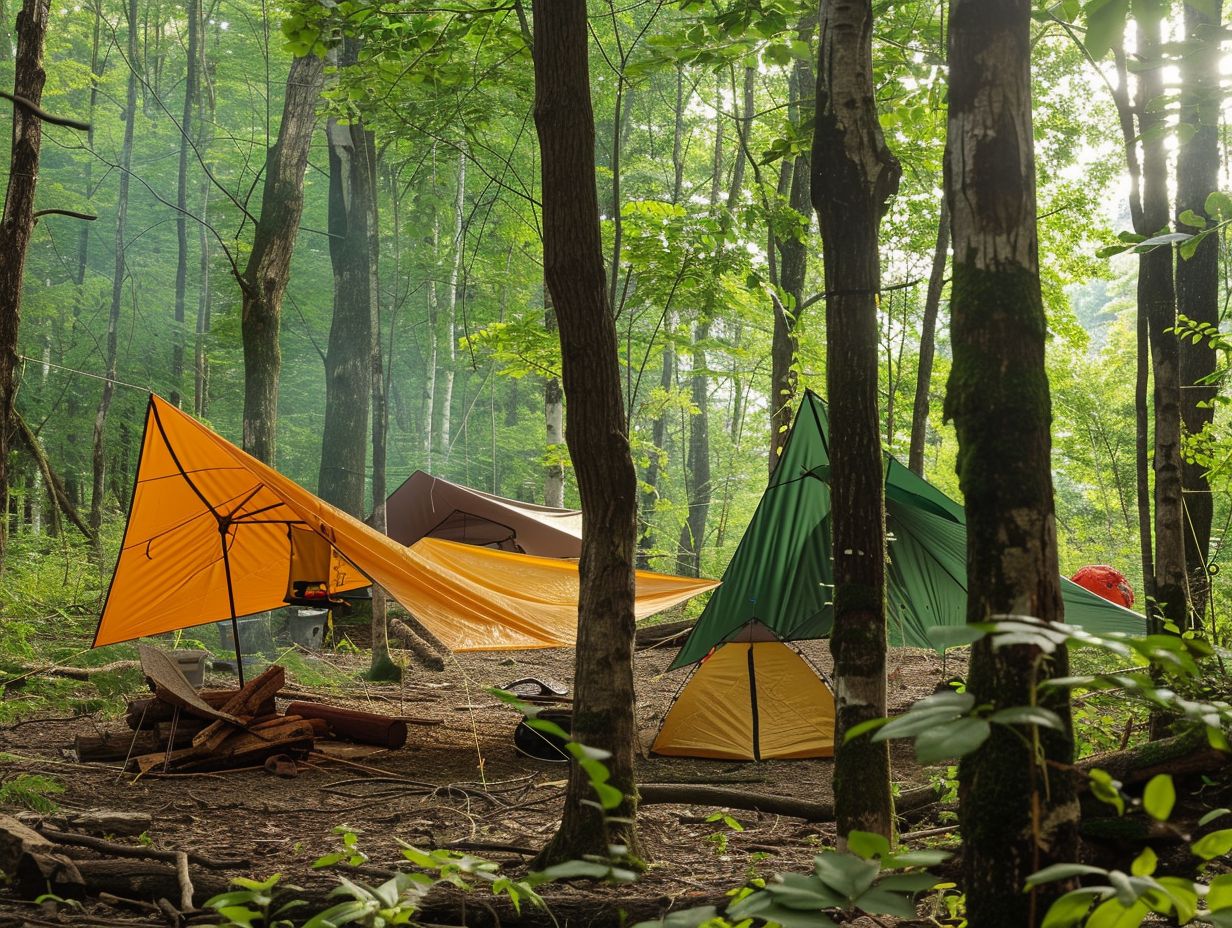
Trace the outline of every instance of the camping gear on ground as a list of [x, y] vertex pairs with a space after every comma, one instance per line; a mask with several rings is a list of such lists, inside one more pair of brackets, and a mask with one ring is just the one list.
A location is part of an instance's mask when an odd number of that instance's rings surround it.
[[534, 677], [524, 677], [504, 685], [500, 689], [513, 694], [528, 702], [555, 702], [568, 701], [568, 688], [558, 682]]
[[[538, 730], [528, 725], [528, 716], [523, 716], [515, 729], [513, 737], [515, 748], [519, 753], [532, 758], [556, 763], [568, 761], [570, 756], [565, 747], [567, 742], [556, 735]], [[564, 709], [547, 709], [538, 713], [535, 717], [547, 721], [553, 722], [567, 732], [571, 732], [572, 711]]]
[[835, 703], [830, 686], [804, 656], [760, 622], [754, 621], [719, 646], [694, 669], [672, 702], [651, 748], [652, 754], [734, 760], [759, 760], [834, 756]]
[[[682, 687], [652, 750], [699, 757], [815, 756], [832, 737], [833, 703], [821, 680], [808, 684], [813, 709], [801, 710], [801, 703], [762, 694], [760, 667], [775, 668], [785, 679], [792, 671], [787, 642], [827, 637], [831, 629], [833, 581], [828, 418], [821, 398], [807, 390], [769, 484], [723, 576], [723, 583], [711, 597], [671, 667], [676, 670], [712, 655]], [[889, 455], [885, 456], [885, 502], [888, 539], [887, 590], [888, 644], [942, 650], [930, 630], [940, 626], [963, 626], [966, 622], [966, 528], [963, 508]], [[1067, 621], [1096, 632], [1145, 633], [1145, 618], [1060, 578]], [[769, 630], [778, 639], [732, 646], [750, 627]], [[829, 711], [824, 735], [800, 720]], [[740, 676], [740, 655], [754, 663]], [[782, 742], [775, 742], [766, 731], [782, 732]]]
[[[98, 646], [211, 622], [263, 612], [284, 606], [292, 555], [289, 528], [307, 529], [327, 541], [332, 549], [329, 581], [332, 595], [378, 582], [446, 646], [454, 650], [494, 650], [572, 646], [576, 640], [578, 579], [577, 564], [425, 538], [409, 549], [313, 495], [157, 396], [151, 396], [125, 536], [93, 645]], [[637, 572], [636, 614], [643, 618], [718, 585], [716, 581]]]
[[416, 471], [388, 497], [386, 504], [387, 531], [390, 537], [409, 547], [424, 536], [546, 557], [580, 558], [582, 524], [580, 511], [548, 507], [500, 497]]
[[1070, 578], [1072, 582], [1111, 602], [1130, 608], [1134, 605], [1135, 598], [1134, 591], [1123, 574], [1111, 566], [1105, 565], [1089, 565], [1081, 568]]
[[[672, 667], [679, 668], [694, 662], [752, 620], [760, 621], [787, 641], [826, 637], [832, 625], [832, 583], [829, 433], [825, 407], [819, 396], [808, 390], [798, 412], [779, 463], [723, 577], [722, 585], [711, 597]], [[886, 569], [889, 645], [942, 649], [929, 633], [934, 626], [960, 626], [966, 623], [966, 532], [964, 508], [889, 455], [885, 455], [885, 483], [889, 562]], [[1066, 621], [1094, 632], [1145, 633], [1145, 618], [1061, 578]]]
[[287, 632], [293, 642], [308, 650], [319, 650], [323, 647], [329, 616], [329, 610], [323, 608], [297, 609], [287, 619]]

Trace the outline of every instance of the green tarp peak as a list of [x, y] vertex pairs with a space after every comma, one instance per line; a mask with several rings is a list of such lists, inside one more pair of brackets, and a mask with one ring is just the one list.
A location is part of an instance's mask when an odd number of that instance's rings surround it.
[[[807, 390], [767, 488], [722, 578], [673, 664], [673, 669], [694, 663], [751, 621], [760, 621], [786, 641], [826, 637], [832, 626], [832, 592], [830, 470], [828, 419], [824, 402], [813, 392]], [[966, 533], [964, 508], [887, 453], [884, 465], [889, 561], [887, 567], [887, 610], [890, 645], [941, 649], [930, 635], [931, 628], [966, 624]], [[1094, 632], [1145, 633], [1145, 620], [1139, 615], [1061, 578], [1066, 620]]]

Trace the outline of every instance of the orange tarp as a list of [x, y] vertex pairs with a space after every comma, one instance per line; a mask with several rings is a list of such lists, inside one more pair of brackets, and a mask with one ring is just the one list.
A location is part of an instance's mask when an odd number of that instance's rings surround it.
[[[292, 560], [291, 529], [306, 527], [333, 545], [329, 582], [333, 593], [354, 589], [376, 582], [411, 612], [446, 645], [455, 650], [488, 650], [572, 646], [576, 639], [578, 574], [576, 564], [427, 539], [408, 549], [319, 498], [225, 440], [162, 399], [152, 395], [124, 542], [94, 642], [98, 646], [283, 607]], [[637, 572], [637, 617], [648, 616], [717, 585], [717, 581]]]

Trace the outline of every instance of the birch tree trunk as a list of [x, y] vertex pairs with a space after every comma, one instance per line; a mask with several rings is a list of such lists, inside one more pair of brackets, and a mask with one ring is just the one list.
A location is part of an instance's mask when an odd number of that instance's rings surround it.
[[568, 407], [566, 438], [577, 479], [585, 525], [579, 569], [580, 585], [572, 736], [582, 744], [611, 752], [605, 761], [611, 786], [622, 796], [606, 810], [595, 805], [596, 796], [581, 765], [571, 764], [560, 830], [537, 859], [534, 866], [596, 854], [608, 859], [611, 845], [622, 845], [625, 857], [635, 860], [641, 855], [635, 822], [633, 650], [634, 618], [633, 565], [637, 507], [636, 478], [629, 447], [618, 360], [618, 340], [607, 294], [595, 178], [594, 125], [589, 86], [587, 19], [585, 0], [539, 0], [534, 6], [535, 121], [541, 147], [544, 267], [560, 327], [563, 385]]
[[[1039, 278], [1030, 68], [1031, 0], [955, 0], [951, 13], [948, 146], [946, 176], [954, 249], [951, 309], [953, 361], [944, 411], [954, 421], [959, 441], [958, 471], [967, 511], [968, 621], [983, 622], [1006, 616], [1062, 621], [1051, 467], [1051, 401], [1045, 366], [1046, 327]], [[971, 928], [1036, 928], [1051, 902], [1070, 887], [1054, 882], [1024, 893], [1025, 877], [1049, 864], [1077, 860], [1078, 807], [1072, 779], [1055, 773], [1072, 765], [1073, 749], [1067, 690], [1038, 691], [1040, 679], [1066, 674], [1068, 661], [1063, 647], [1051, 656], [1032, 644], [993, 648], [987, 637], [974, 645], [967, 687], [977, 703], [1000, 708], [1040, 704], [1059, 715], [1063, 729], [994, 725], [988, 739], [959, 762], [960, 822], [964, 838], [963, 879]]]
[[438, 410], [436, 447], [441, 455], [448, 455], [451, 438], [451, 412], [456, 360], [456, 318], [463, 253], [465, 225], [465, 199], [467, 154], [465, 142], [460, 147], [454, 205], [454, 222], [451, 240], [451, 264], [444, 312], [436, 334], [440, 344], [435, 354], [439, 381], [436, 388], [436, 403]]
[[877, 117], [872, 74], [871, 40], [873, 23], [872, 0], [827, 0], [822, 7], [811, 196], [821, 224], [827, 298], [827, 387], [830, 403], [834, 572], [834, 623], [829, 646], [833, 655], [836, 700], [834, 794], [839, 840], [853, 829], [893, 836], [888, 746], [863, 737], [844, 744], [844, 732], [859, 723], [886, 715], [885, 653], [886, 649], [884, 488], [878, 407], [879, 331], [876, 306], [880, 287], [879, 227], [890, 198], [897, 192], [901, 168], [885, 143]]
[[180, 124], [181, 133], [177, 171], [177, 213], [176, 217], [177, 257], [174, 298], [170, 402], [178, 407], [182, 405], [182, 388], [186, 334], [186, 297], [189, 254], [188, 221], [188, 163], [194, 110], [197, 101], [199, 78], [198, 69], [199, 63], [200, 19], [199, 0], [186, 0], [187, 38], [187, 56], [184, 101]]

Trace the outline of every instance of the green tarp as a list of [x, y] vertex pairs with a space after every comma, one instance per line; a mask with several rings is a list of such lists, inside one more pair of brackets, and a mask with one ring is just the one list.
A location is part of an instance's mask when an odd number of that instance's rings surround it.
[[[703, 658], [709, 650], [755, 619], [788, 641], [826, 637], [832, 625], [832, 584], [828, 425], [824, 403], [809, 390], [801, 404], [780, 461], [722, 579], [672, 666], [681, 667]], [[886, 514], [889, 539], [888, 592], [889, 644], [940, 649], [929, 633], [933, 627], [963, 625], [966, 619], [966, 533], [964, 508], [887, 454], [886, 459]], [[1066, 621], [1094, 632], [1145, 633], [1145, 618], [1061, 578]]]

